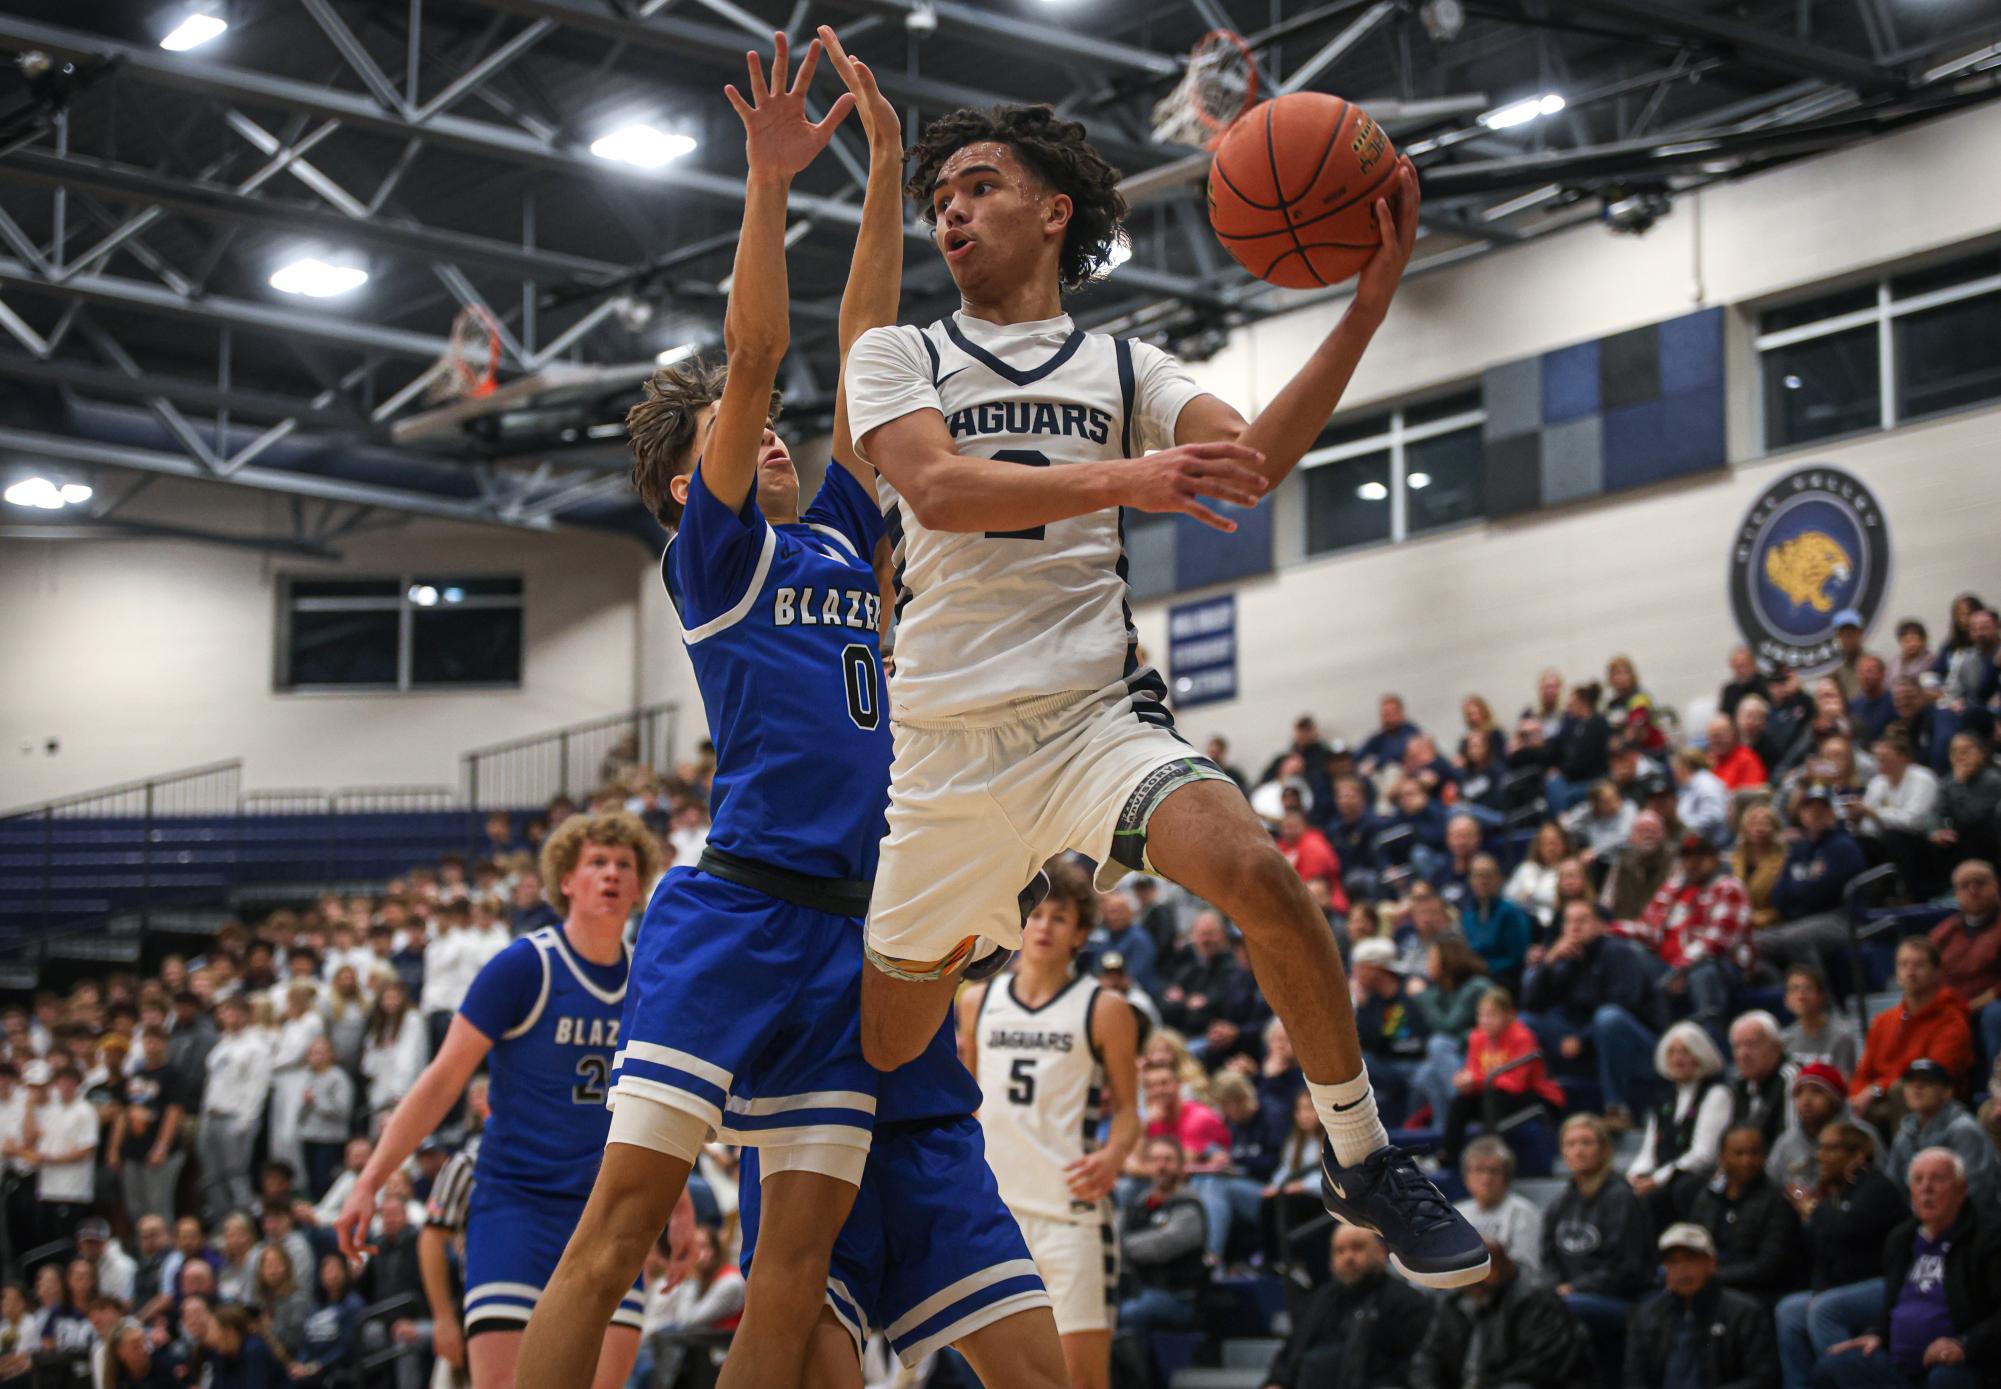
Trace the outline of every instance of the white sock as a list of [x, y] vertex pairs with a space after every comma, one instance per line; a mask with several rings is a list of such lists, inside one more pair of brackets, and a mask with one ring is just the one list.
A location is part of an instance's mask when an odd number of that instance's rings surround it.
[[1336, 1161], [1343, 1166], [1353, 1166], [1388, 1144], [1388, 1135], [1380, 1119], [1368, 1077], [1365, 1071], [1348, 1081], [1324, 1085], [1308, 1081], [1307, 1086], [1320, 1119], [1333, 1147]]

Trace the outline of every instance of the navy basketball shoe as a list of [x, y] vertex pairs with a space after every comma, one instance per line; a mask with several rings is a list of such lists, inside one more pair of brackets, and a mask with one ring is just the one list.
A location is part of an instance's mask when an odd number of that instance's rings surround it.
[[1403, 1149], [1389, 1144], [1354, 1166], [1340, 1166], [1329, 1143], [1323, 1138], [1323, 1205], [1336, 1220], [1376, 1232], [1388, 1246], [1390, 1264], [1409, 1281], [1431, 1289], [1453, 1289], [1479, 1282], [1487, 1276], [1490, 1260], [1482, 1239]]

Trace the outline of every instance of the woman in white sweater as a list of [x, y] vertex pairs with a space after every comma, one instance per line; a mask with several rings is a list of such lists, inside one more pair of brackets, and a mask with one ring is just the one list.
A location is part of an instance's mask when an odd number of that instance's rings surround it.
[[361, 1071], [368, 1084], [368, 1107], [377, 1126], [415, 1083], [429, 1059], [428, 1039], [422, 1018], [410, 1002], [408, 991], [399, 981], [386, 980], [370, 1012], [362, 1050]]
[[307, 1054], [312, 1042], [324, 1035], [324, 1020], [318, 1008], [319, 987], [312, 980], [296, 980], [284, 988], [284, 1009], [278, 1021], [276, 1045], [272, 1057], [272, 1083], [269, 1113], [269, 1151], [271, 1158], [289, 1164], [297, 1178], [305, 1173], [299, 1126], [307, 1069]]
[[1715, 1171], [1723, 1135], [1728, 1127], [1732, 1108], [1729, 1090], [1720, 1077], [1725, 1065], [1716, 1044], [1698, 1023], [1684, 1020], [1667, 1029], [1655, 1046], [1656, 1072], [1673, 1087], [1671, 1093], [1650, 1111], [1641, 1145], [1627, 1174], [1636, 1194], [1649, 1202], [1659, 1229], [1685, 1214], [1685, 1196]]
[[1563, 828], [1554, 821], [1546, 821], [1539, 828], [1524, 858], [1511, 875], [1503, 890], [1503, 898], [1531, 913], [1546, 930], [1555, 922], [1558, 897], [1558, 867], [1569, 854], [1570, 845]]

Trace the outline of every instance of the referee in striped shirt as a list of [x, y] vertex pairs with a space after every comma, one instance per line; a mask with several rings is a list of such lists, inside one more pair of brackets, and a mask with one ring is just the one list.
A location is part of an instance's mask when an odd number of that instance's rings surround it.
[[425, 1226], [419, 1237], [418, 1252], [421, 1277], [433, 1320], [433, 1349], [438, 1358], [451, 1365], [455, 1384], [468, 1384], [465, 1341], [460, 1317], [462, 1290], [452, 1268], [452, 1253], [463, 1257], [463, 1240], [473, 1188], [480, 1141], [477, 1135], [439, 1171], [426, 1204]]

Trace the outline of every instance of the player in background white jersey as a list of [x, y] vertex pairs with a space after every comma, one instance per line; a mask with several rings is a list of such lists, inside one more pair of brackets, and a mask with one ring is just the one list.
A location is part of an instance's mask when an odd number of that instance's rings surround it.
[[1291, 1034], [1327, 1135], [1322, 1199], [1338, 1218], [1379, 1230], [1407, 1278], [1441, 1288], [1483, 1279], [1489, 1260], [1479, 1238], [1403, 1151], [1390, 1146], [1367, 1081], [1347, 983], [1327, 921], [1231, 780], [1173, 735], [1160, 677], [1139, 663], [1115, 510], [1181, 512], [1227, 532], [1235, 527], [1200, 498], [1250, 505], [1285, 478], [1324, 428], [1391, 301], [1416, 238], [1417, 175], [1404, 160], [1372, 199], [1379, 244], [1331, 333], [1253, 422], [1188, 380], [1165, 353], [1077, 331], [1061, 301], [1105, 265], [1126, 211], [1114, 171], [1090, 146], [1082, 127], [1038, 106], [956, 111], [925, 129], [905, 192], [922, 204], [963, 306], [931, 329], [877, 328], [858, 339], [843, 366], [854, 440], [878, 471], [897, 571], [898, 671], [890, 692], [895, 738], [889, 825], [872, 896], [862, 997], [864, 1047], [871, 1063], [888, 1068], [915, 1056], [950, 1005], [958, 973], [1021, 941], [1016, 895], [1044, 859], [1074, 849], [1100, 864], [1100, 887], [1145, 866], [1216, 905], [1243, 929], [1260, 986]]
[[1137, 1095], [1138, 1019], [1127, 1001], [1077, 969], [1075, 957], [1094, 925], [1095, 895], [1088, 875], [1068, 862], [1049, 864], [1051, 889], [1023, 926], [1021, 949], [1010, 972], [965, 988], [957, 999], [961, 1056], [980, 1083], [984, 1101], [979, 1116], [1003, 1200], [1014, 1213], [1054, 1306], [1071, 1389], [1108, 1389], [1116, 1294], [1116, 1248], [1107, 1198], [1141, 1133]]

